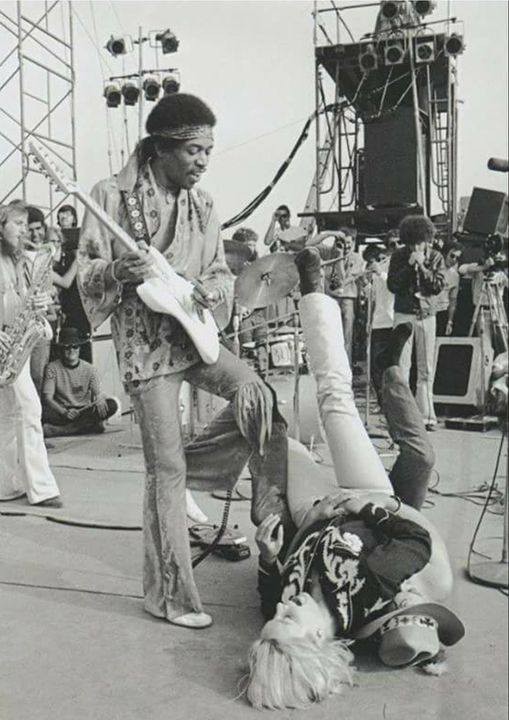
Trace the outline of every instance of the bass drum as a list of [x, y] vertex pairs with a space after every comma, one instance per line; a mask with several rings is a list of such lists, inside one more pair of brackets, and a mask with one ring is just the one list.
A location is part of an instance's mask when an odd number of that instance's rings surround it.
[[312, 375], [300, 375], [299, 380], [299, 395], [298, 434], [294, 414], [294, 375], [269, 375], [267, 381], [277, 394], [278, 406], [280, 412], [288, 423], [288, 434], [292, 437], [300, 440], [303, 444], [310, 445], [324, 442], [325, 434], [321, 425], [316, 395], [316, 383]]

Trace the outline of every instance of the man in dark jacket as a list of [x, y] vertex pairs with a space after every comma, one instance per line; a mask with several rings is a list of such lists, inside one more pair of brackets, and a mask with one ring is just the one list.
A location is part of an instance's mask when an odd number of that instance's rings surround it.
[[403, 246], [394, 252], [390, 262], [387, 281], [388, 289], [395, 295], [394, 314], [394, 326], [404, 323], [412, 323], [413, 331], [402, 351], [400, 364], [408, 381], [410, 372], [413, 338], [415, 337], [417, 372], [416, 400], [428, 430], [433, 430], [437, 422], [433, 404], [434, 353], [436, 329], [436, 311], [432, 297], [440, 293], [445, 283], [445, 269], [443, 256], [431, 247], [435, 231], [433, 223], [425, 216], [409, 215], [403, 219], [400, 225], [400, 241]]

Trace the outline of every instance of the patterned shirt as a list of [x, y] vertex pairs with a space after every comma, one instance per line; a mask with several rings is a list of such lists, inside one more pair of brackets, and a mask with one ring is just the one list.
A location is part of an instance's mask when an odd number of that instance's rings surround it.
[[312, 592], [313, 572], [318, 578], [325, 602], [336, 622], [336, 636], [351, 637], [366, 623], [386, 611], [404, 581], [423, 568], [429, 560], [431, 553], [431, 540], [427, 531], [412, 521], [400, 517], [372, 504], [367, 504], [358, 515], [339, 516], [331, 520], [316, 522], [306, 530], [304, 538], [299, 538], [296, 547], [290, 547], [281, 575], [276, 564], [268, 567], [261, 565], [258, 585], [262, 601], [262, 610], [266, 618], [273, 617], [278, 600], [286, 602], [301, 592]]
[[[170, 316], [153, 312], [139, 298], [133, 285], [106, 287], [105, 272], [110, 262], [126, 252], [125, 248], [96, 217], [87, 211], [82, 225], [78, 253], [78, 282], [84, 308], [94, 329], [111, 315], [111, 328], [118, 358], [121, 378], [126, 384], [180, 371], [197, 363], [199, 355], [181, 325]], [[164, 256], [176, 271], [188, 280], [197, 279], [210, 291], [219, 290], [220, 300], [213, 312], [219, 325], [226, 326], [231, 312], [234, 278], [226, 264], [219, 223], [210, 196], [200, 189], [185, 190], [181, 189], [175, 197], [176, 210], [174, 234], [163, 251]], [[161, 227], [161, 199], [150, 166], [138, 167], [134, 154], [119, 175], [99, 182], [93, 189], [91, 195], [107, 213], [124, 229], [130, 233], [129, 221], [120, 193], [137, 191], [150, 238], [157, 235]]]

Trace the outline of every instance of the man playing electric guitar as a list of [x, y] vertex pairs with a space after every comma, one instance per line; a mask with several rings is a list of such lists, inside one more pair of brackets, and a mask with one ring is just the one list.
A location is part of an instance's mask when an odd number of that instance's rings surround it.
[[[286, 471], [286, 425], [277, 411], [274, 394], [250, 368], [221, 346], [217, 362], [205, 364], [181, 325], [173, 316], [152, 311], [139, 297], [135, 287], [155, 273], [146, 251], [149, 243], [159, 251], [177, 273], [194, 283], [193, 299], [196, 305], [229, 317], [233, 296], [233, 277], [226, 265], [219, 224], [210, 196], [195, 187], [207, 168], [213, 145], [214, 114], [199, 98], [181, 93], [163, 97], [152, 110], [145, 125], [148, 133], [119, 174], [96, 184], [91, 195], [112, 218], [137, 241], [139, 252], [127, 252], [100, 220], [89, 211], [84, 218], [78, 252], [78, 281], [84, 307], [94, 329], [110, 315], [112, 332], [117, 353], [121, 377], [132, 401], [141, 430], [146, 470], [144, 505], [144, 591], [146, 611], [173, 623], [195, 628], [207, 627], [213, 620], [203, 611], [193, 576], [186, 520], [185, 485], [198, 490], [232, 487], [248, 458], [253, 479], [253, 521], [258, 524], [272, 511], [288, 516], [284, 498]], [[205, 433], [184, 450], [180, 427], [179, 392], [183, 380], [231, 401], [228, 407], [210, 423]]]

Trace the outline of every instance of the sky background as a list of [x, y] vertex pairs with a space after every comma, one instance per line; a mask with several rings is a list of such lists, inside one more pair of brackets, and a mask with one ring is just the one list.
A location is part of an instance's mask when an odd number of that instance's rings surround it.
[[[245, 206], [270, 180], [293, 145], [307, 117], [314, 111], [314, 77], [312, 3], [305, 0], [198, 1], [168, 2], [110, 0], [74, 0], [77, 156], [79, 184], [86, 190], [109, 173], [108, 148], [115, 171], [121, 164], [120, 148], [125, 145], [125, 127], [122, 108], [109, 110], [110, 140], [108, 144], [107, 113], [102, 95], [104, 77], [138, 70], [137, 50], [122, 58], [113, 58], [102, 48], [111, 34], [137, 37], [140, 24], [145, 32], [171, 27], [181, 42], [178, 53], [159, 57], [160, 67], [179, 67], [183, 91], [197, 94], [209, 103], [217, 115], [216, 146], [208, 172], [201, 185], [213, 194], [221, 220], [226, 220]], [[448, 12], [462, 21], [466, 49], [459, 61], [459, 196], [470, 194], [473, 185], [506, 191], [507, 175], [488, 171], [485, 164], [490, 156], [507, 157], [507, 3], [496, 0], [439, 2], [432, 19], [446, 18]], [[263, 235], [275, 206], [285, 201], [295, 213], [302, 210], [314, 172], [314, 137], [313, 132], [268, 200], [245, 223]], [[376, 7], [343, 14], [356, 38], [373, 29]], [[137, 107], [127, 109], [131, 147], [137, 138]], [[155, 53], [144, 43], [144, 68], [155, 67]], [[27, 13], [41, 11], [43, 3], [23, 2]], [[14, 2], [0, 2], [0, 10], [13, 14]], [[340, 40], [349, 42], [344, 32]], [[146, 103], [147, 113], [153, 105]]]

